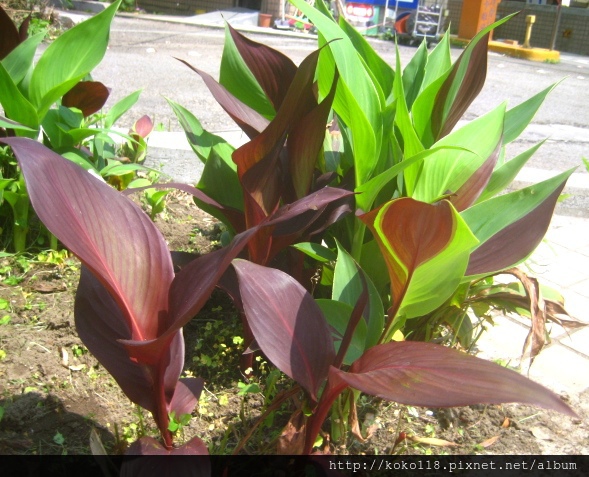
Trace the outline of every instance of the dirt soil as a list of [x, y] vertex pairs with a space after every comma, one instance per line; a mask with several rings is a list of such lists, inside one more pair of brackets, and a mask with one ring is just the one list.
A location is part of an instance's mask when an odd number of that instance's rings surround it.
[[[0, 260], [0, 360], [0, 454], [88, 454], [90, 432], [97, 430], [108, 452], [119, 453], [142, 432], [155, 436], [152, 418], [137, 409], [122, 393], [114, 381], [82, 344], [74, 327], [73, 305], [80, 265], [73, 257], [52, 265], [31, 259], [25, 262], [9, 257]], [[576, 419], [524, 405], [480, 406], [440, 410], [407, 407], [362, 397], [358, 406], [359, 426], [363, 435], [329, 449], [337, 454], [570, 454], [589, 454], [589, 396], [587, 392], [579, 396], [563, 396], [580, 416]], [[261, 391], [240, 395], [247, 380], [239, 372], [241, 324], [229, 301], [216, 292], [202, 312], [186, 326], [186, 374], [205, 377], [207, 385], [193, 419], [180, 436], [180, 441], [198, 435], [206, 442], [211, 453], [231, 453], [264, 411], [264, 401], [291, 387], [291, 382], [274, 374], [269, 365], [260, 359], [255, 368]], [[166, 210], [156, 221], [172, 249], [204, 253], [216, 244], [220, 229], [216, 221], [196, 208], [188, 198], [178, 195], [172, 197]], [[254, 431], [250, 440], [240, 453], [274, 453], [278, 436], [290, 413], [288, 401]], [[271, 393], [263, 385], [276, 381]]]

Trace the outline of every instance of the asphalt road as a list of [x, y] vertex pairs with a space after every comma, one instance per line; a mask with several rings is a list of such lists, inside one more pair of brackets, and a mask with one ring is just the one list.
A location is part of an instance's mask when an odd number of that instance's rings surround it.
[[[143, 89], [141, 98], [130, 114], [122, 118], [121, 125], [126, 127], [143, 114], [149, 114], [168, 131], [182, 131], [165, 98], [176, 101], [194, 113], [209, 131], [221, 131], [235, 129], [235, 125], [212, 98], [200, 77], [176, 59], [182, 59], [218, 78], [219, 69], [224, 40], [224, 30], [181, 24], [151, 21], [138, 18], [116, 17], [112, 26], [110, 47], [103, 61], [94, 73], [94, 77], [113, 89], [107, 107], [126, 95], [138, 89]], [[537, 63], [490, 53], [487, 79], [484, 89], [463, 118], [471, 120], [489, 111], [505, 100], [511, 108], [552, 84], [563, 80], [549, 96], [528, 129], [519, 140], [509, 147], [507, 156], [512, 157], [544, 138], [550, 138], [529, 162], [529, 169], [547, 174], [560, 172], [578, 165], [576, 187], [569, 190], [574, 196], [563, 209], [564, 213], [589, 217], [589, 177], [582, 164], [582, 157], [589, 157], [589, 57], [563, 55], [559, 64]], [[316, 48], [316, 40], [261, 34], [247, 34], [253, 40], [262, 42], [283, 52], [298, 63]], [[375, 49], [392, 65], [395, 61], [394, 42], [371, 40]], [[415, 51], [414, 47], [400, 46], [402, 64], [407, 63]], [[453, 49], [452, 55], [458, 58], [461, 49]], [[158, 160], [167, 161], [164, 153]]]

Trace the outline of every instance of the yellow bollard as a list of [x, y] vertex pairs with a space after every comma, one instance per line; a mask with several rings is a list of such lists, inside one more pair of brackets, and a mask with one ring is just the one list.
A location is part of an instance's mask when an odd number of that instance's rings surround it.
[[525, 39], [523, 44], [523, 48], [531, 48], [530, 44], [530, 40], [532, 31], [532, 27], [536, 20], [536, 16], [534, 15], [527, 15], [526, 18], [526, 28]]

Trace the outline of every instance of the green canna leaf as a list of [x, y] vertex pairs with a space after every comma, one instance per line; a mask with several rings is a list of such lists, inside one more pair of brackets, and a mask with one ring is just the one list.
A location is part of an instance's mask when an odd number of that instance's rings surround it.
[[29, 88], [29, 94], [31, 101], [37, 109], [40, 117], [43, 117], [52, 104], [60, 98], [99, 64], [107, 49], [111, 22], [122, 0], [117, 0], [102, 12], [65, 32], [51, 44], [43, 54], [33, 71]]
[[368, 292], [369, 300], [368, 305], [363, 314], [367, 327], [365, 349], [375, 345], [380, 337], [382, 333], [384, 325], [384, 309], [378, 293], [371, 280], [346, 251], [345, 251], [338, 242], [338, 257], [335, 268], [332, 292], [332, 300], [339, 301], [347, 304], [351, 307], [354, 307], [363, 291], [364, 287], [361, 275], [364, 275], [368, 288]]
[[225, 32], [225, 41], [221, 63], [219, 82], [225, 88], [234, 96], [242, 102], [269, 120], [274, 117], [276, 112], [270, 100], [267, 96], [262, 87], [242, 57], [232, 35], [229, 25], [227, 24]]
[[574, 168], [550, 179], [521, 190], [490, 199], [475, 205], [462, 212], [462, 216], [480, 243], [471, 256], [465, 278], [471, 280], [478, 276], [487, 275], [516, 265], [529, 256], [541, 241], [547, 230], [558, 198], [569, 176], [573, 173]]
[[389, 311], [389, 321], [398, 315], [410, 318], [424, 315], [438, 307], [452, 295], [464, 275], [471, 251], [478, 242], [464, 221], [447, 200], [432, 205], [409, 198], [402, 198], [391, 201], [380, 208], [360, 217], [369, 226], [378, 242], [389, 271], [391, 282], [392, 307]]
[[539, 109], [547, 96], [560, 82], [557, 82], [515, 107], [507, 111], [505, 118], [504, 144], [507, 144], [518, 138], [531, 121], [536, 113]]

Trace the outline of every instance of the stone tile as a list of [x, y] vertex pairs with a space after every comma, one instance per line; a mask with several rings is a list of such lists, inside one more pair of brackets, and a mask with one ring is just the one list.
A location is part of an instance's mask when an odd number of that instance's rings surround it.
[[571, 252], [570, 250], [560, 245], [544, 240], [539, 245], [533, 253], [531, 257], [525, 262], [528, 267], [535, 271], [539, 269], [538, 273], [557, 262], [560, 257]]
[[586, 328], [575, 330], [568, 336], [563, 337], [559, 340], [562, 345], [572, 349], [584, 355], [589, 359], [589, 327], [584, 327]]
[[586, 219], [560, 216], [555, 216], [547, 233], [546, 238], [549, 242], [564, 246], [570, 250], [574, 250], [583, 249], [589, 246], [589, 223]]
[[582, 296], [587, 298], [587, 303], [589, 306], [589, 278], [586, 279], [581, 281], [577, 283], [572, 286], [568, 287], [571, 290], [577, 293]]
[[565, 300], [565, 307], [569, 314], [578, 319], [585, 322], [589, 323], [589, 300], [587, 297], [580, 294], [570, 289], [561, 290], [561, 291]]
[[585, 280], [589, 279], [589, 257], [571, 252], [561, 254], [556, 259], [547, 265], [543, 273], [537, 275], [541, 278], [547, 279], [563, 288], [569, 287]]
[[577, 250], [578, 253], [583, 255], [585, 256], [589, 256], [589, 246], [585, 246], [587, 247], [582, 247]]
[[542, 351], [536, 358], [529, 371], [528, 377], [548, 387], [557, 393], [566, 392], [570, 394], [579, 393], [589, 388], [589, 359], [566, 347], [559, 344], [556, 344]]
[[498, 316], [494, 318], [495, 326], [488, 325], [487, 331], [484, 332], [476, 344], [477, 356], [490, 360], [501, 360], [508, 363], [512, 366], [518, 366], [523, 347], [529, 328], [504, 316]]

